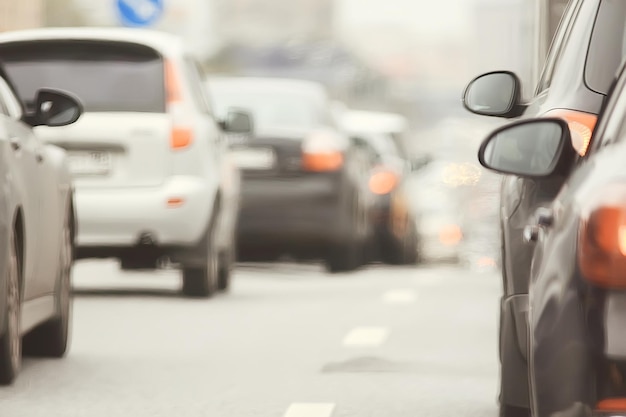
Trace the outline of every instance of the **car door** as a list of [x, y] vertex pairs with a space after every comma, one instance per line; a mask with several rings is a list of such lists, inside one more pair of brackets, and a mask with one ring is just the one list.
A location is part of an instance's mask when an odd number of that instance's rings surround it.
[[42, 220], [41, 206], [42, 202], [41, 193], [42, 186], [40, 181], [41, 163], [40, 155], [41, 144], [33, 133], [31, 128], [21, 122], [22, 108], [4, 79], [0, 77], [0, 100], [5, 111], [1, 116], [5, 121], [6, 133], [12, 153], [12, 166], [15, 170], [16, 184], [21, 197], [24, 222], [24, 239], [25, 245], [24, 252], [23, 293], [24, 301], [29, 301], [42, 295], [42, 288], [40, 283], [39, 274], [43, 273], [39, 262], [42, 250], [42, 243], [41, 239], [46, 237], [41, 233]]

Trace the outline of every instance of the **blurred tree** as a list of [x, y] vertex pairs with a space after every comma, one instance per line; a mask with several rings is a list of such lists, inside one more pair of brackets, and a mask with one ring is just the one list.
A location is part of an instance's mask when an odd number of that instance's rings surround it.
[[76, 26], [85, 26], [89, 24], [86, 17], [77, 6], [74, 0], [46, 0], [44, 3], [44, 22], [45, 26], [61, 27]]

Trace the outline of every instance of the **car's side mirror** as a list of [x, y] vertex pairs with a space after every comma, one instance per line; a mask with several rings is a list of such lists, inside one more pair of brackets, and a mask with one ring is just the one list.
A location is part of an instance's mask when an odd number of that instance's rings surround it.
[[462, 100], [465, 108], [471, 112], [480, 115], [507, 118], [513, 118], [521, 116], [525, 110], [525, 106], [521, 102], [521, 83], [518, 77], [513, 73], [509, 71], [497, 71], [484, 74], [476, 78], [469, 83], [464, 92]]
[[432, 162], [433, 158], [429, 155], [425, 155], [410, 160], [410, 163], [411, 171], [415, 172], [423, 168]]
[[566, 173], [574, 160], [576, 152], [572, 146], [570, 130], [566, 121], [559, 118], [538, 118], [520, 121], [498, 129], [491, 134], [482, 144], [479, 150], [478, 158], [482, 166], [497, 172], [531, 178], [543, 178]]
[[50, 89], [41, 89], [36, 93], [34, 111], [24, 116], [24, 121], [33, 127], [45, 125], [45, 126], [56, 127], [69, 125], [77, 121], [83, 113], [83, 107], [80, 101], [68, 93]]
[[251, 114], [246, 111], [241, 110], [237, 109], [230, 109], [227, 114], [225, 119], [219, 123], [223, 130], [228, 133], [245, 134], [252, 134], [254, 130], [253, 122], [253, 118]]

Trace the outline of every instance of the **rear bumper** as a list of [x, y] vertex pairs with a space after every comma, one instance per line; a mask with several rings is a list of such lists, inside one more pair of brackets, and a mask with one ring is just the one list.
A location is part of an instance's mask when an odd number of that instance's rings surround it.
[[[199, 178], [189, 177], [173, 177], [160, 187], [142, 188], [94, 189], [78, 188], [75, 195], [78, 224], [78, 232], [76, 242], [78, 248], [119, 248], [135, 246], [139, 241], [141, 235], [148, 232], [152, 235], [157, 246], [178, 246], [193, 245], [200, 240], [211, 215], [213, 197], [206, 183]], [[182, 199], [182, 205], [171, 207], [167, 205], [170, 198]]]
[[339, 241], [349, 236], [351, 222], [346, 204], [351, 192], [342, 185], [340, 177], [333, 175], [312, 175], [310, 176], [278, 179], [260, 178], [247, 178], [242, 181], [241, 207], [238, 224], [238, 239], [241, 246], [254, 246], [265, 245], [269, 243], [313, 245]]

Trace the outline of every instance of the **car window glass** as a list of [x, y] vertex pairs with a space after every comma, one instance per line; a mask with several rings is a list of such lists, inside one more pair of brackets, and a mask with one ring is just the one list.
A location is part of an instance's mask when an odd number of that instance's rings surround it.
[[17, 120], [21, 119], [22, 115], [22, 109], [20, 104], [5, 80], [0, 77], [0, 97], [1, 107], [4, 114], [8, 115]]
[[602, 94], [606, 94], [615, 75], [626, 54], [626, 3], [622, 0], [603, 0], [600, 5], [594, 26], [585, 69], [585, 80], [590, 89]]
[[191, 90], [194, 102], [201, 113], [207, 114], [211, 114], [211, 110], [210, 105], [204, 91], [203, 79], [204, 79], [197, 63], [191, 58], [187, 57], [185, 60], [185, 69], [189, 79]]
[[581, 4], [581, 1], [572, 1], [568, 6], [566, 10], [555, 34], [547, 57], [545, 63], [536, 92], [537, 95], [549, 88], [551, 84], [555, 69], [560, 59], [562, 50], [568, 39]]
[[134, 44], [73, 41], [41, 41], [24, 43], [7, 44], [0, 47], [0, 54], [5, 68], [26, 108], [32, 107], [37, 90], [43, 87], [65, 90], [79, 97], [86, 112], [124, 111], [165, 113], [164, 67], [162, 58], [153, 49]]
[[594, 134], [599, 140], [593, 141], [590, 150], [586, 156], [592, 155], [600, 149], [617, 141], [623, 141], [626, 134], [626, 77], [622, 77], [615, 86], [609, 97], [605, 107], [601, 113], [597, 128], [595, 130]]

